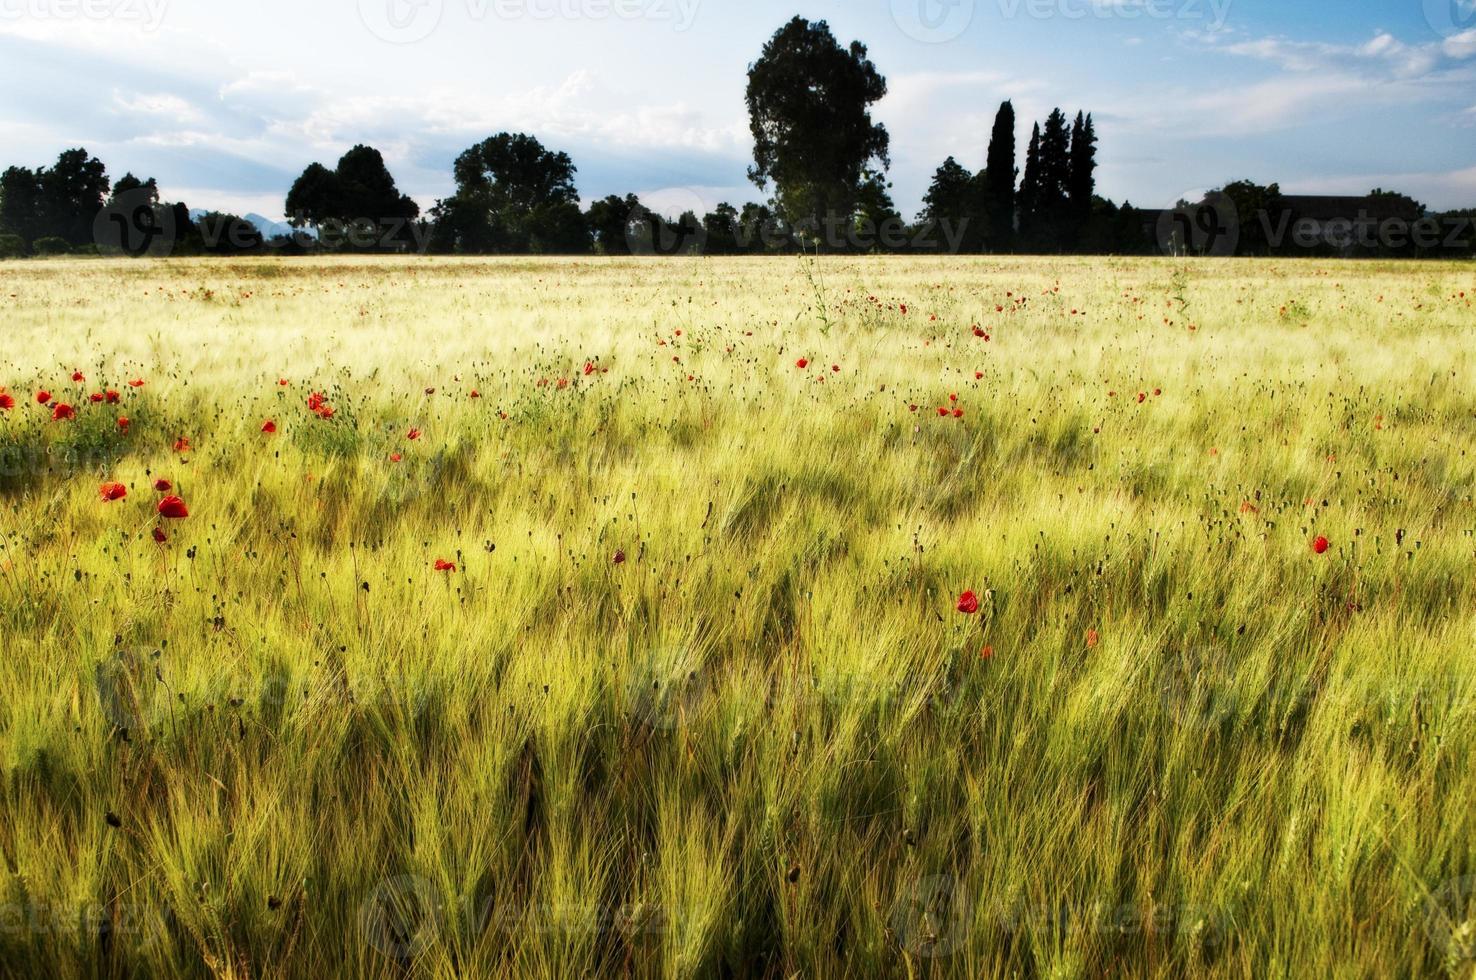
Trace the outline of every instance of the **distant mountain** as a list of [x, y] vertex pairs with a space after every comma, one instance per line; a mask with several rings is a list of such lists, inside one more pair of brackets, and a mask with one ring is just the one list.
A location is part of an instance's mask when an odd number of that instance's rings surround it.
[[[267, 241], [277, 237], [292, 236], [300, 231], [290, 225], [273, 221], [257, 213], [250, 213], [241, 217], [256, 227]], [[197, 220], [205, 214], [210, 213], [209, 209], [191, 208], [190, 213], [191, 220]], [[310, 229], [301, 229], [309, 235], [312, 233]]]

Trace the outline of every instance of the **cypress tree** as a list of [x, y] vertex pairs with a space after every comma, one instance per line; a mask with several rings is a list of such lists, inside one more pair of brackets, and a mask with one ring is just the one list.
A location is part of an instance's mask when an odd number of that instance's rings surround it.
[[1042, 194], [1041, 134], [1040, 124], [1036, 123], [1033, 128], [1017, 202], [1020, 230], [1023, 237], [1032, 238], [1038, 223]]
[[995, 119], [987, 154], [986, 166], [981, 176], [985, 206], [990, 219], [990, 247], [997, 251], [1007, 251], [1013, 244], [1016, 210], [1016, 164], [1015, 113], [1011, 102], [1007, 100], [1001, 104]]
[[1070, 151], [1069, 201], [1073, 227], [1080, 232], [1090, 220], [1095, 183], [1094, 174], [1097, 165], [1095, 159], [1097, 141], [1091, 116], [1078, 112], [1073, 128]]

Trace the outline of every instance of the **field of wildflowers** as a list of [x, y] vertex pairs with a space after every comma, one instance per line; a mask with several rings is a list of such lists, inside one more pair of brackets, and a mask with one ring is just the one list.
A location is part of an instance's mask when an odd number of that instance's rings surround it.
[[882, 259], [53, 261], [0, 268], [0, 976], [1055, 977], [1472, 976], [1476, 939], [1476, 273], [1467, 265], [1266, 261]]

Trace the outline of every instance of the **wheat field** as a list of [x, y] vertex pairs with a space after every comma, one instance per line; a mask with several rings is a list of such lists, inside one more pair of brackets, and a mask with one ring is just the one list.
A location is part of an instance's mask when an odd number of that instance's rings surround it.
[[1077, 977], [1472, 976], [1476, 958], [1476, 268], [1468, 264], [890, 257], [864, 259], [45, 261], [1, 265], [0, 536], [0, 975], [59, 977]]

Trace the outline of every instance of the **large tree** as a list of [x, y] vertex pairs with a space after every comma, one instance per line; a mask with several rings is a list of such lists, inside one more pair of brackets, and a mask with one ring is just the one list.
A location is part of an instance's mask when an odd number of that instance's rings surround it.
[[827, 229], [848, 226], [856, 219], [862, 198], [875, 197], [878, 173], [889, 166], [887, 130], [873, 122], [868, 108], [887, 94], [886, 81], [867, 57], [867, 47], [854, 40], [847, 48], [838, 43], [826, 23], [796, 17], [776, 32], [749, 69], [746, 96], [754, 145], [754, 164], [748, 175], [761, 188], [774, 184], [776, 205], [782, 217], [811, 233], [825, 238]]
[[949, 223], [949, 235], [962, 233], [958, 241], [962, 251], [975, 251], [982, 245], [987, 236], [988, 213], [983, 202], [981, 175], [976, 176], [950, 156], [937, 170], [923, 200], [924, 208], [919, 217], [923, 222]]
[[1073, 232], [1071, 241], [1077, 241], [1092, 217], [1094, 208], [1093, 201], [1095, 187], [1096, 153], [1096, 139], [1092, 117], [1078, 112], [1073, 125], [1070, 148], [1069, 173], [1067, 192]]
[[27, 245], [45, 234], [42, 210], [42, 195], [40, 179], [36, 172], [24, 167], [11, 166], [0, 175], [0, 234], [16, 236]]
[[286, 199], [286, 209], [290, 222], [296, 227], [310, 226], [324, 233], [325, 226], [338, 225], [331, 230], [346, 243], [359, 243], [359, 247], [405, 247], [410, 241], [409, 223], [420, 215], [419, 205], [400, 192], [379, 151], [366, 145], [357, 145], [341, 157], [335, 169], [331, 170], [319, 163], [311, 163], [293, 184]]
[[438, 203], [434, 213], [437, 246], [443, 250], [479, 253], [575, 253], [589, 250], [589, 232], [580, 209], [574, 181], [576, 169], [566, 153], [546, 150], [536, 138], [525, 134], [501, 133], [465, 151], [455, 161], [456, 194]]
[[1013, 246], [1016, 206], [1016, 118], [1012, 103], [1005, 100], [997, 111], [987, 154], [986, 166], [979, 178], [983, 186], [984, 206], [990, 218], [988, 246], [994, 251], [1007, 251]]
[[1037, 123], [1033, 127], [1032, 134], [1028, 147], [1025, 166], [1019, 190], [1017, 202], [1018, 223], [1021, 234], [1027, 239], [1033, 238], [1044, 193], [1041, 154], [1041, 126]]
[[624, 198], [612, 194], [591, 204], [586, 215], [586, 220], [598, 250], [607, 255], [630, 255], [630, 224], [632, 218], [642, 213], [644, 209], [636, 195], [628, 193]]
[[[36, 194], [33, 238], [51, 237], [63, 239], [73, 247], [92, 242], [94, 224], [105, 203], [110, 187], [104, 163], [79, 148], [64, 151], [52, 167], [39, 170], [32, 177]], [[13, 179], [18, 190], [22, 190], [27, 183], [24, 170], [14, 168], [17, 172]]]

